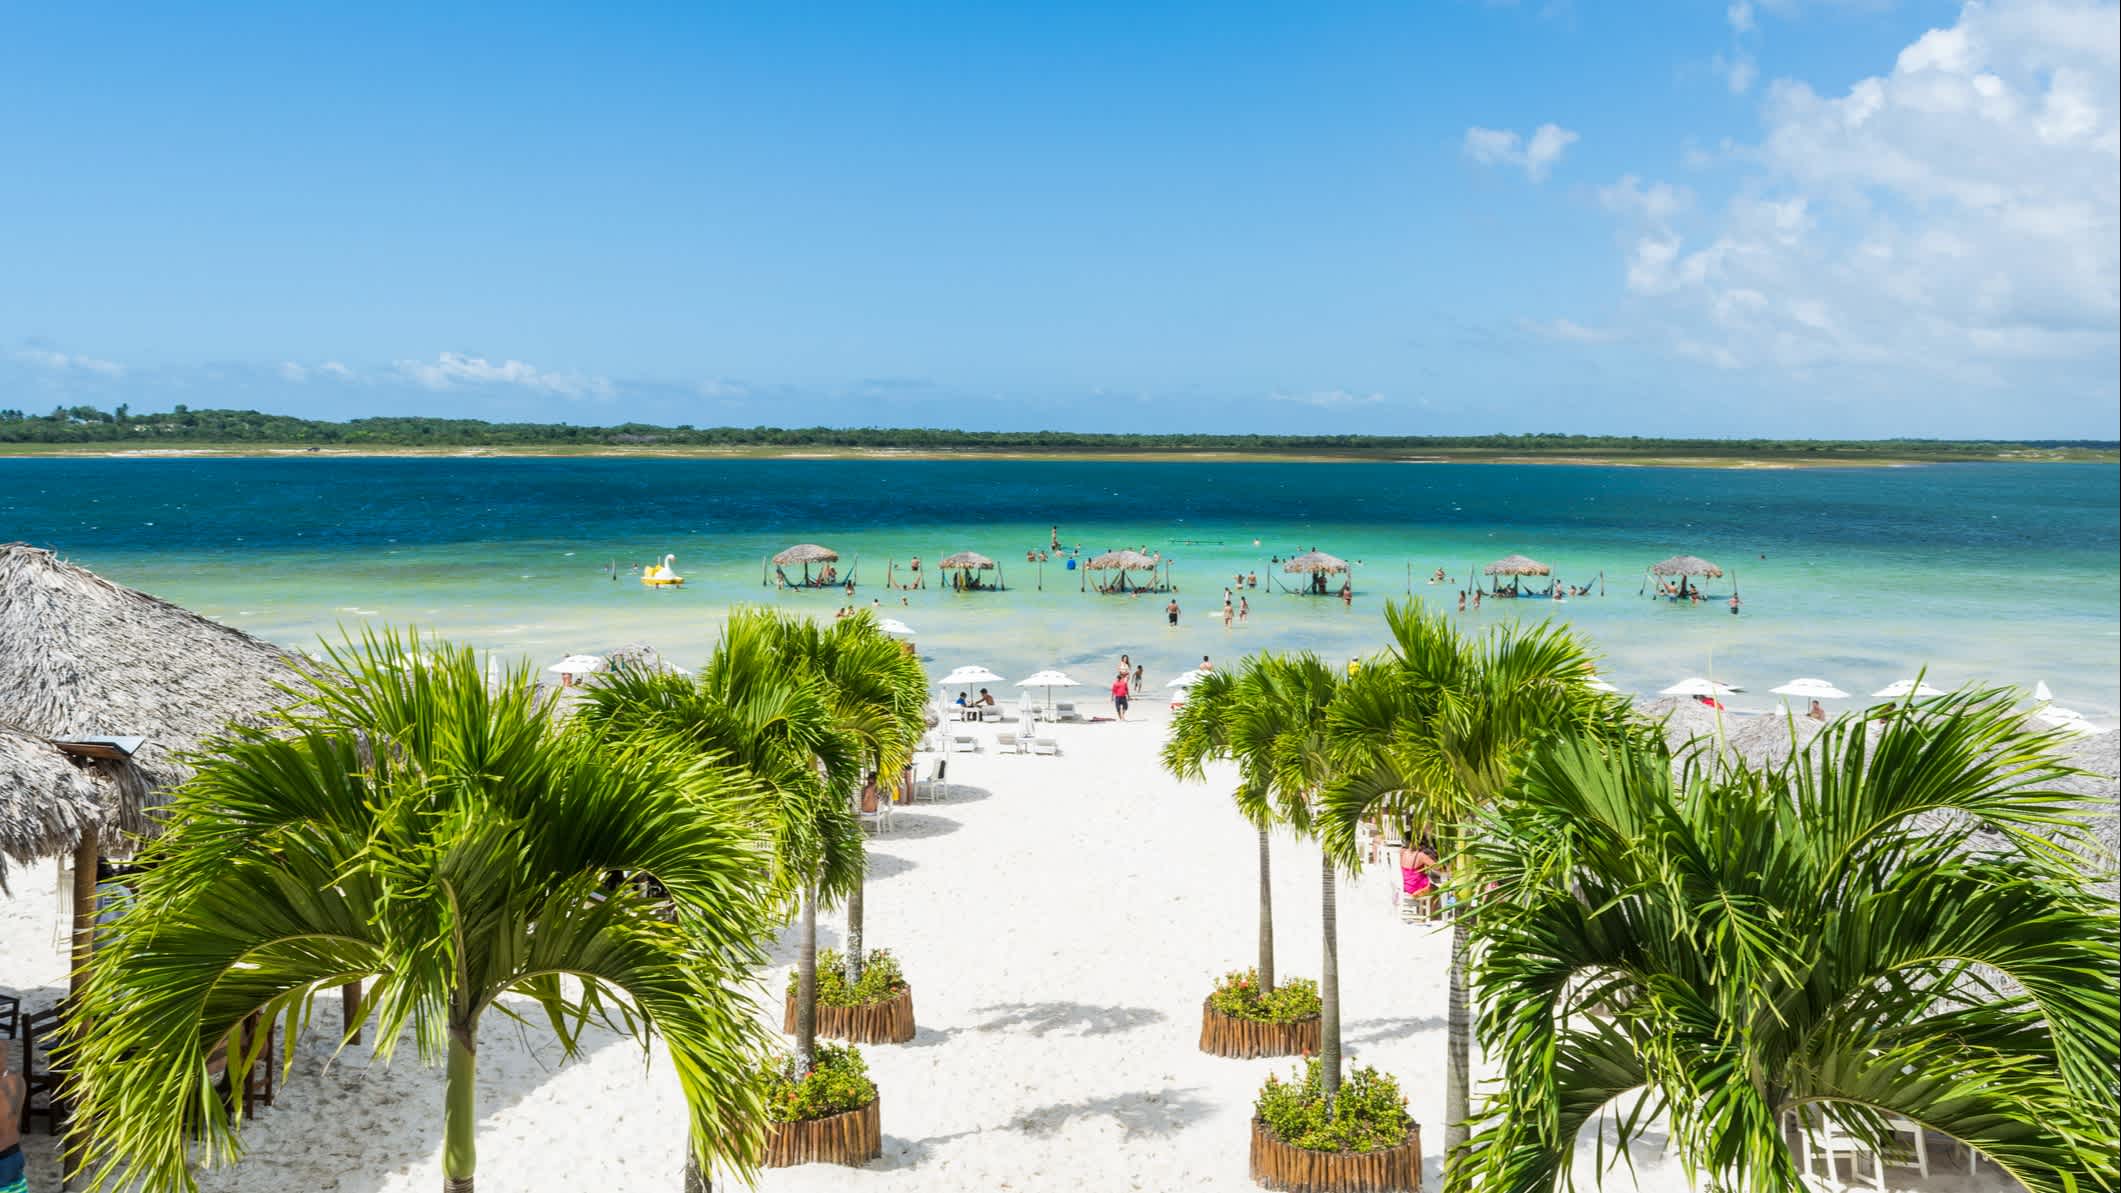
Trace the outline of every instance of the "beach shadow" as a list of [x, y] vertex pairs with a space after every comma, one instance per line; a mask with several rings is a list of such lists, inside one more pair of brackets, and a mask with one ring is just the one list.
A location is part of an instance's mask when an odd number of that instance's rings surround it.
[[877, 835], [874, 839], [888, 841], [904, 839], [919, 840], [943, 836], [958, 831], [961, 826], [953, 819], [928, 814], [909, 812], [893, 812], [890, 829]]
[[1024, 1112], [1008, 1124], [1008, 1128], [1035, 1137], [1052, 1135], [1066, 1128], [1072, 1121], [1087, 1118], [1109, 1118], [1115, 1121], [1127, 1138], [1174, 1135], [1217, 1111], [1217, 1104], [1198, 1096], [1195, 1089], [1138, 1091], [1056, 1103]]
[[984, 801], [993, 797], [993, 792], [986, 788], [963, 784], [944, 784], [942, 803], [967, 803]]
[[1351, 1021], [1343, 1027], [1343, 1044], [1349, 1046], [1368, 1043], [1380, 1043], [1397, 1039], [1419, 1032], [1447, 1028], [1447, 1018], [1440, 1016], [1420, 1016]]
[[[768, 965], [776, 967], [795, 965], [799, 948], [798, 931], [792, 923], [776, 935], [767, 948]], [[821, 910], [817, 930], [817, 948], [821, 951], [828, 948], [837, 949], [842, 946], [844, 922], [836, 912]]]
[[872, 848], [867, 853], [867, 876], [872, 881], [882, 881], [899, 876], [917, 867], [917, 863], [894, 855], [879, 852]]
[[1001, 1032], [1022, 1029], [1024, 1033], [1038, 1037], [1053, 1035], [1088, 1037], [1124, 1034], [1163, 1021], [1167, 1016], [1161, 1011], [1146, 1007], [1100, 1006], [1067, 1001], [1052, 1001], [998, 1004], [977, 1008], [976, 1012], [992, 1016], [964, 1030], [968, 1032]]

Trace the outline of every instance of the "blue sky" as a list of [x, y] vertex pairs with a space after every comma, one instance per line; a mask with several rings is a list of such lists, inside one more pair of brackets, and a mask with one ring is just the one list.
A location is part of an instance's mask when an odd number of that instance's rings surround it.
[[220, 6], [146, 14], [94, 5], [17, 6], [0, 37], [0, 405], [240, 406], [323, 417], [409, 412], [561, 420], [1167, 430], [2116, 437], [2117, 394], [2116, 6], [2072, 0], [1451, 3], [1370, 5], [863, 5], [622, 7]]

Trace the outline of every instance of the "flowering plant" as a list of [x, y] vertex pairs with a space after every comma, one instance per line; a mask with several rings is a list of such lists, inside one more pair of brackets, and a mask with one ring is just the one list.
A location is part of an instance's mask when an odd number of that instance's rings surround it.
[[1209, 996], [1209, 1005], [1220, 1013], [1234, 1018], [1273, 1023], [1289, 1023], [1320, 1015], [1321, 1008], [1316, 983], [1310, 979], [1296, 978], [1282, 980], [1270, 993], [1261, 991], [1256, 969], [1225, 973]]

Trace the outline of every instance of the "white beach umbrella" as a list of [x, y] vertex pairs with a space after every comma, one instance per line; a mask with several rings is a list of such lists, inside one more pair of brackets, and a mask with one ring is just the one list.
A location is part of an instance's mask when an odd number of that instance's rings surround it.
[[1690, 677], [1661, 690], [1660, 694], [1675, 696], [1721, 696], [1733, 694], [1742, 690], [1737, 686], [1722, 684], [1702, 677]]
[[1811, 699], [1847, 699], [1851, 694], [1824, 680], [1813, 678], [1797, 678], [1770, 690], [1775, 694]]
[[1584, 685], [1590, 690], [1603, 693], [1618, 693], [1623, 690], [1594, 674], [1585, 678]]
[[2073, 710], [2049, 707], [2035, 713], [2033, 719], [2050, 727], [2058, 728], [2079, 736], [2089, 736], [2101, 734], [2110, 731], [2092, 723], [2080, 713]]
[[1180, 674], [1166, 683], [1166, 688], [1179, 689], [1188, 689], [1207, 678], [1208, 673], [1194, 669]]
[[1946, 695], [1944, 691], [1914, 679], [1902, 679], [1871, 694], [1873, 699], [1896, 699], [1936, 697]]
[[566, 675], [575, 675], [592, 673], [601, 669], [605, 661], [601, 656], [582, 654], [570, 655], [547, 667], [546, 671]]
[[1016, 683], [1021, 688], [1041, 688], [1045, 689], [1049, 710], [1051, 706], [1051, 695], [1053, 687], [1072, 687], [1081, 685], [1063, 672], [1056, 669], [1046, 669]]
[[915, 636], [914, 629], [902, 621], [892, 618], [884, 618], [877, 624], [880, 630], [889, 635], [907, 637]]
[[983, 666], [970, 665], [956, 668], [937, 682], [942, 686], [972, 684], [997, 683], [1004, 682], [1004, 678], [996, 674]]

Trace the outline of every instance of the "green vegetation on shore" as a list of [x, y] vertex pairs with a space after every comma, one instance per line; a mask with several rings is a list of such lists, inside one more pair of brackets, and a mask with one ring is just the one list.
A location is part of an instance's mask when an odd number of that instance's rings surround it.
[[0, 408], [0, 454], [194, 450], [240, 454], [299, 451], [372, 453], [489, 451], [520, 454], [852, 454], [863, 453], [1084, 456], [1205, 454], [1360, 459], [1540, 460], [1625, 463], [1856, 464], [2005, 460], [2121, 460], [2121, 444], [2067, 439], [2034, 441], [1679, 439], [1548, 434], [1461, 436], [1118, 434], [1051, 431], [973, 431], [932, 428], [665, 427], [631, 423], [605, 427], [550, 423], [494, 423], [472, 419], [383, 417], [334, 422], [235, 410], [177, 408], [165, 413], [134, 413], [122, 404], [112, 412], [81, 405], [38, 415]]

